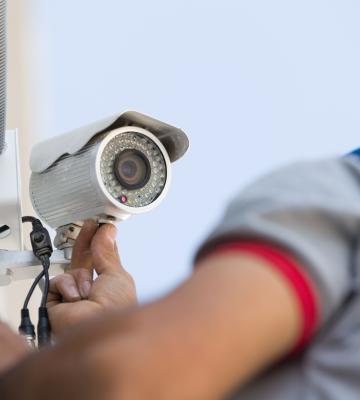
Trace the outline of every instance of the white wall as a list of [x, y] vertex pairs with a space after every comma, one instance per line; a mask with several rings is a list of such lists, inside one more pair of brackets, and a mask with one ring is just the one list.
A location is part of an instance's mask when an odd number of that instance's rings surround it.
[[41, 103], [41, 114], [37, 119], [39, 136], [46, 137], [129, 108], [144, 112], [179, 126], [187, 132], [191, 141], [191, 149], [184, 159], [175, 164], [173, 184], [169, 196], [157, 210], [146, 215], [135, 217], [119, 225], [118, 241], [124, 263], [137, 280], [140, 297], [144, 299], [155, 296], [172, 287], [189, 273], [194, 250], [221, 214], [227, 200], [245, 183], [272, 167], [296, 159], [341, 154], [360, 144], [360, 53], [359, 34], [360, 3], [354, 1], [316, 0], [289, 1], [246, 0], [148, 1], [26, 0], [32, 4], [34, 23], [40, 39], [47, 39], [37, 85], [47, 92], [46, 102]]

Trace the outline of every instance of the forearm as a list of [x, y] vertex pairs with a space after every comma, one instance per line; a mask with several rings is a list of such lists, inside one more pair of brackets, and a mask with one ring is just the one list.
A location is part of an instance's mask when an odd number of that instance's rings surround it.
[[[215, 260], [197, 271], [192, 278], [167, 297], [155, 303], [122, 313], [105, 316], [100, 320], [94, 320], [76, 329], [52, 349], [39, 353], [4, 377], [2, 399], [29, 398], [48, 399], [50, 391], [52, 400], [71, 398], [78, 394], [79, 398], [110, 400], [121, 398], [142, 399], [220, 399], [232, 388], [245, 382], [267, 365], [290, 349], [300, 328], [295, 303], [286, 287], [271, 271], [256, 260], [246, 257], [236, 258], [236, 270], [232, 257], [219, 260]], [[269, 302], [269, 290], [272, 297]], [[22, 382], [20, 389], [17, 382]]]
[[[123, 398], [140, 399], [219, 399], [224, 398], [230, 391], [244, 384], [266, 367], [286, 354], [292, 349], [298, 337], [301, 326], [298, 304], [286, 282], [265, 263], [255, 257], [237, 255], [214, 257], [200, 265], [192, 278], [164, 299], [142, 308], [128, 320], [130, 328], [120, 341], [115, 337], [103, 346], [95, 348], [93, 354], [100, 364], [105, 364], [117, 350], [123, 357], [119, 367], [120, 384], [119, 393], [125, 392], [128, 396]], [[109, 364], [111, 370], [117, 363], [113, 355], [113, 365]]]

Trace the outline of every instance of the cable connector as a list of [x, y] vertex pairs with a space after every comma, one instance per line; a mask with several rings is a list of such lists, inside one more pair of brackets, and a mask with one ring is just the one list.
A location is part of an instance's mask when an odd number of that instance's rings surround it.
[[33, 251], [34, 255], [39, 259], [44, 256], [50, 257], [53, 251], [51, 240], [50, 236], [46, 228], [44, 228], [42, 224], [38, 219], [32, 223], [33, 229], [30, 234], [30, 238]]
[[48, 314], [47, 308], [45, 307], [39, 307], [38, 314], [37, 336], [38, 338], [38, 347], [41, 348], [45, 346], [46, 345], [50, 344], [51, 340], [51, 329]]
[[35, 330], [34, 326], [31, 321], [30, 316], [29, 310], [26, 308], [21, 310], [21, 321], [20, 325], [18, 329], [20, 334], [24, 337], [26, 341], [31, 347], [35, 348]]

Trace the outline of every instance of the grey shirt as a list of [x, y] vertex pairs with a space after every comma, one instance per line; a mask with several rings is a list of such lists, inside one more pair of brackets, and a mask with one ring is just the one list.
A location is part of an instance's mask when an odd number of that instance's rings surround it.
[[229, 205], [222, 220], [200, 250], [231, 239], [250, 238], [277, 244], [296, 256], [314, 284], [320, 303], [320, 320], [318, 330], [311, 341], [298, 357], [271, 368], [240, 391], [235, 398], [241, 400], [358, 400], [360, 396], [360, 317], [359, 274], [360, 264], [358, 255], [360, 248], [360, 160], [355, 156], [347, 158], [295, 163], [265, 176], [240, 192]]

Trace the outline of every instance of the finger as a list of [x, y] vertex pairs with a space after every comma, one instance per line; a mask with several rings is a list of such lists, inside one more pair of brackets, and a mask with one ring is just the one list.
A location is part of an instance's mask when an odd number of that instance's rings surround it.
[[51, 292], [49, 291], [47, 299], [47, 307], [53, 307], [53, 306], [58, 304], [61, 303], [62, 299], [62, 296], [58, 293]]
[[71, 269], [81, 268], [85, 268], [91, 270], [93, 269], [93, 263], [91, 253], [91, 242], [96, 232], [98, 227], [94, 220], [86, 220], [75, 242], [72, 255], [71, 265]]
[[116, 241], [116, 235], [117, 231], [115, 226], [111, 224], [104, 224], [99, 228], [94, 237], [91, 244], [91, 248], [95, 271], [99, 274], [106, 272], [118, 271], [121, 267], [120, 258], [117, 250]]
[[89, 297], [93, 281], [93, 272], [88, 269], [82, 268], [78, 269], [75, 269], [69, 272], [74, 278], [78, 289], [82, 299], [86, 299]]
[[72, 302], [80, 300], [81, 298], [75, 279], [70, 273], [66, 273], [53, 278], [50, 282], [49, 291], [49, 295], [48, 299], [50, 300], [56, 296], [61, 296], [62, 299], [68, 302]]

